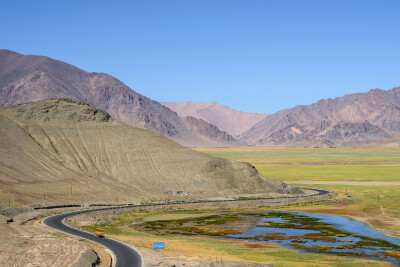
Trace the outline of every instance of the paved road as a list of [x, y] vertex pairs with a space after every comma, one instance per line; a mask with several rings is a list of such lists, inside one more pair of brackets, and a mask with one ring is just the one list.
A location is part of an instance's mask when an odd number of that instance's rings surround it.
[[[123, 243], [106, 237], [100, 238], [89, 233], [68, 226], [63, 223], [64, 219], [69, 217], [88, 212], [95, 211], [93, 210], [89, 210], [85, 211], [82, 211], [67, 213], [46, 218], [43, 222], [45, 225], [67, 233], [87, 239], [96, 242], [105, 246], [111, 250], [114, 254], [116, 259], [114, 259], [116, 262], [115, 267], [138, 267], [142, 266], [142, 260], [140, 254], [135, 250], [131, 247]], [[94, 210], [100, 210], [99, 208]]]
[[[102, 210], [117, 209], [137, 207], [171, 205], [179, 205], [199, 203], [220, 202], [226, 202], [249, 201], [255, 199], [246, 199], [242, 200], [225, 200], [203, 201], [186, 202], [170, 204], [170, 203], [135, 205], [113, 207], [101, 208], [87, 210], [67, 213], [53, 216], [46, 218], [43, 222], [45, 225], [61, 231], [87, 239], [101, 244], [107, 247], [114, 253], [116, 262], [116, 267], [131, 267], [142, 266], [142, 260], [139, 253], [131, 247], [121, 242], [107, 238], [99, 238], [87, 232], [72, 228], [64, 224], [63, 220], [69, 217], [89, 212]], [[267, 199], [265, 200], [284, 199], [291, 199], [326, 195], [332, 192], [331, 191], [311, 188], [301, 188], [304, 189], [311, 190], [316, 192], [315, 194], [303, 196], [293, 196], [269, 198], [260, 198], [256, 200]]]

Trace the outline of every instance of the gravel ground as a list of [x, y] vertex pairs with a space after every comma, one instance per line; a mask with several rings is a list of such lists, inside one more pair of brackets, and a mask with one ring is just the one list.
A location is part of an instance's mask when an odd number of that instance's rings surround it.
[[[107, 262], [109, 263], [108, 255], [101, 247], [90, 245], [87, 241], [78, 239], [44, 226], [37, 217], [41, 217], [43, 213], [35, 211], [29, 211], [25, 213], [16, 214], [12, 223], [5, 223], [10, 218], [0, 214], [0, 231], [1, 235], [0, 250], [0, 266], [12, 266], [19, 267], [24, 266], [31, 267], [36, 266], [45, 267], [49, 266], [53, 267], [64, 266], [92, 266], [91, 262], [94, 262], [94, 255], [100, 254], [104, 260], [102, 266], [107, 266]], [[74, 264], [78, 261], [78, 265]]]

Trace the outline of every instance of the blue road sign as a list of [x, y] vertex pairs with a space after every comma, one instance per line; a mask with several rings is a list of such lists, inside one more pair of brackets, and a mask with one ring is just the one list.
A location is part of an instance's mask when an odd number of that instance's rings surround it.
[[165, 246], [164, 242], [153, 242], [153, 249], [155, 250], [164, 249], [165, 247]]

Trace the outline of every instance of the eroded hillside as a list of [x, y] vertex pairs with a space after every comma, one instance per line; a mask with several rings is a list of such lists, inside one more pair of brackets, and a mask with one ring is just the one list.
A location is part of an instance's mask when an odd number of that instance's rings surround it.
[[284, 193], [297, 192], [295, 188], [262, 177], [251, 165], [217, 158], [188, 149], [154, 132], [126, 125], [113, 119], [106, 113], [76, 100], [66, 99], [54, 99], [8, 107], [0, 109], [0, 179], [2, 194], [11, 197], [15, 203], [25, 204], [40, 203], [45, 204], [67, 202], [122, 202], [183, 197], [203, 198], [247, 194], [277, 192]]

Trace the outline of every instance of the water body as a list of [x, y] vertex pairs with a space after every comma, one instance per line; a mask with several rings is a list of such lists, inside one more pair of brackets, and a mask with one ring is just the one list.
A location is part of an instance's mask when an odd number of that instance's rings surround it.
[[268, 214], [258, 222], [257, 226], [254, 227], [242, 234], [230, 235], [228, 237], [236, 239], [245, 239], [258, 242], [273, 242], [288, 248], [293, 248], [303, 252], [308, 252], [328, 254], [375, 259], [392, 262], [395, 266], [400, 266], [400, 239], [392, 237], [386, 236], [384, 232], [377, 231], [372, 229], [362, 222], [353, 221], [343, 217], [337, 216], [307, 214], [301, 213], [287, 213], [273, 212]]
[[241, 239], [257, 242], [272, 242], [288, 248], [295, 249], [301, 252], [318, 253], [341, 256], [380, 260], [390, 262], [400, 267], [400, 239], [387, 236], [382, 232], [371, 229], [366, 224], [338, 216], [318, 215], [311, 214], [282, 212], [273, 211], [258, 213], [253, 212], [245, 213], [224, 213], [201, 217], [172, 220], [149, 221], [129, 226], [141, 231], [150, 232], [160, 235], [198, 235], [218, 238]]
[[391, 237], [385, 235], [385, 232], [378, 231], [371, 228], [362, 222], [354, 221], [344, 217], [336, 216], [323, 215], [303, 214], [312, 218], [316, 218], [325, 223], [333, 225], [337, 229], [346, 231], [366, 236], [373, 238], [382, 239], [392, 243], [400, 246], [400, 238]]

